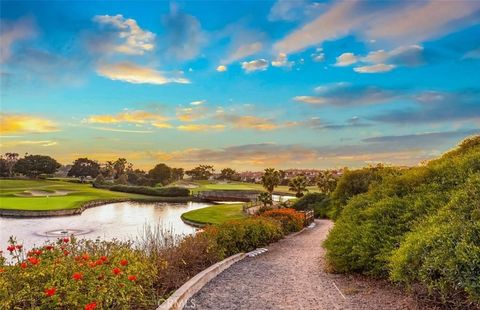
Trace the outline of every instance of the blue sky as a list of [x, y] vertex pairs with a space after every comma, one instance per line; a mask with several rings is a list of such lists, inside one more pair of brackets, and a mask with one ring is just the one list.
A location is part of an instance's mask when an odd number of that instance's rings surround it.
[[451, 148], [462, 138], [480, 132], [480, 2], [476, 1], [280, 1], [194, 1], [190, 2], [122, 1], [2, 1], [0, 13], [1, 111], [1, 150], [48, 154], [67, 164], [81, 155], [104, 161], [123, 156], [140, 167], [147, 168], [158, 162], [166, 162], [174, 166], [190, 167], [200, 163], [213, 163], [217, 168], [229, 166], [242, 170], [258, 170], [267, 166], [282, 168], [319, 168], [352, 166], [356, 167], [378, 162], [409, 165], [434, 157]]

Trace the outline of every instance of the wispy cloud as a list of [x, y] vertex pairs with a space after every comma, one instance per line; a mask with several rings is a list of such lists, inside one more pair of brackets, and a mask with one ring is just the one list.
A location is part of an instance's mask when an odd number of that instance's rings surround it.
[[29, 39], [33, 37], [37, 34], [37, 30], [35, 24], [31, 18], [24, 18], [14, 21], [0, 20], [0, 63], [4, 62], [9, 59], [12, 54], [12, 48], [17, 42]]
[[400, 96], [399, 92], [395, 90], [385, 89], [373, 86], [352, 85], [348, 83], [339, 83], [318, 87], [315, 90], [316, 95], [312, 96], [299, 96], [292, 98], [296, 101], [314, 105], [354, 106], [353, 105], [373, 104], [387, 102]]
[[222, 112], [217, 114], [217, 118], [226, 124], [230, 125], [234, 128], [243, 129], [251, 129], [261, 131], [267, 131], [276, 130], [281, 128], [292, 127], [298, 124], [294, 122], [287, 122], [281, 123], [277, 122], [270, 118], [267, 118], [250, 115], [244, 115], [230, 114]]
[[0, 131], [2, 134], [23, 133], [39, 133], [54, 132], [59, 130], [59, 129], [56, 123], [48, 119], [39, 116], [20, 114], [0, 113]]
[[98, 127], [94, 126], [92, 127], [87, 127], [89, 128], [97, 130], [113, 132], [133, 133], [142, 134], [149, 133], [153, 133], [153, 131], [149, 130], [135, 130], [118, 128], [102, 127]]
[[[343, 37], [350, 34], [356, 34], [368, 40], [379, 40], [393, 42], [397, 44], [412, 44], [422, 42], [451, 32], [471, 24], [471, 16], [475, 16], [480, 8], [480, 1], [444, 1], [428, 0], [430, 1], [391, 3], [384, 5], [374, 6], [364, 1], [340, 1], [332, 3], [326, 11], [314, 20], [302, 26], [274, 44], [275, 51], [289, 54], [303, 50], [311, 46], [320, 44], [326, 40]], [[415, 23], [410, 22], [415, 19]]]
[[197, 132], [213, 131], [217, 131], [225, 129], [226, 126], [222, 124], [183, 124], [185, 125], [181, 125], [177, 126], [177, 129], [182, 131]]
[[388, 111], [369, 118], [373, 120], [387, 123], [410, 124], [434, 123], [451, 121], [480, 120], [480, 89], [468, 89], [454, 92], [449, 92], [429, 91], [420, 93], [411, 97], [411, 99], [418, 104], [414, 108], [398, 110], [398, 109]]
[[161, 45], [165, 47], [166, 54], [174, 58], [182, 60], [187, 60], [192, 59], [199, 55], [199, 54], [208, 41], [208, 34], [202, 30], [201, 24], [197, 18], [193, 16], [180, 11], [176, 4], [171, 4], [171, 9], [169, 14], [163, 17], [162, 21], [166, 30], [166, 35], [160, 39], [162, 39]]
[[394, 65], [386, 64], [376, 64], [374, 65], [362, 66], [354, 68], [354, 71], [360, 73], [379, 73], [388, 72], [394, 69], [395, 67]]
[[135, 110], [133, 111], [126, 111], [116, 114], [93, 115], [87, 118], [88, 123], [114, 124], [119, 123], [127, 123], [142, 124], [156, 122], [164, 122], [168, 120], [168, 118], [164, 116], [154, 113], [141, 110]]
[[99, 64], [97, 67], [97, 73], [100, 75], [110, 79], [136, 84], [153, 84], [160, 85], [170, 83], [177, 83], [186, 84], [191, 82], [182, 76], [176, 77], [170, 76], [166, 76], [164, 72], [158, 71], [148, 67], [144, 67], [128, 62], [119, 62], [121, 63], [109, 64]]
[[346, 53], [344, 53], [337, 57], [336, 60], [335, 66], [348, 66], [353, 64], [357, 62], [358, 60], [356, 56], [352, 53], [348, 52]]

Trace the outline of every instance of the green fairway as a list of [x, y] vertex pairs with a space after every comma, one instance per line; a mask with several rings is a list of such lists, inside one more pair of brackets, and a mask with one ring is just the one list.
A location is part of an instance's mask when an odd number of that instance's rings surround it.
[[182, 218], [189, 221], [200, 224], [221, 224], [228, 221], [242, 219], [246, 217], [242, 209], [244, 204], [220, 204], [222, 205], [217, 205], [187, 212], [182, 214]]
[[[249, 183], [243, 182], [222, 182], [206, 180], [201, 180], [199, 181], [194, 181], [187, 183], [192, 185], [191, 192], [196, 193], [201, 191], [218, 190], [255, 190], [264, 191], [262, 184]], [[275, 188], [276, 192], [288, 193], [293, 194], [293, 192], [289, 191], [289, 187], [284, 185]], [[318, 188], [315, 186], [309, 186], [308, 188], [309, 192], [317, 192]], [[186, 184], [185, 180], [176, 183]], [[175, 187], [175, 184], [170, 185]]]
[[[37, 211], [70, 209], [77, 208], [87, 201], [107, 199], [123, 199], [127, 198], [138, 199], [152, 199], [152, 197], [143, 195], [125, 193], [93, 188], [90, 184], [82, 184], [56, 180], [12, 180], [0, 180], [0, 209], [30, 210]], [[27, 197], [21, 197], [15, 196], [31, 190], [53, 192], [58, 191], [70, 191], [72, 192], [64, 196], [43, 196], [37, 197], [33, 196]]]

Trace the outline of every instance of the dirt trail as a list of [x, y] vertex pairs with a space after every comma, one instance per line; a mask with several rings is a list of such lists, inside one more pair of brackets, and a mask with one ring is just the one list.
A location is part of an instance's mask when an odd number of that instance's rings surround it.
[[324, 260], [325, 250], [320, 246], [334, 224], [327, 220], [316, 220], [316, 225], [295, 236], [287, 238], [268, 247], [268, 252], [252, 258], [247, 258], [229, 268], [207, 284], [203, 289], [190, 299], [184, 309], [219, 309], [223, 310], [232, 309], [290, 309], [294, 310], [311, 309], [370, 309], [425, 309], [416, 305], [415, 301], [387, 283], [354, 277], [331, 274], [324, 271]]

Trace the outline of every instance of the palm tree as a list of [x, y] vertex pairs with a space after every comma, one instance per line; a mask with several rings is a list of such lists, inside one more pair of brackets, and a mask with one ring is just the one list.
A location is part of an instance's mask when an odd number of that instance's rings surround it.
[[328, 195], [332, 193], [335, 189], [337, 184], [337, 180], [331, 171], [321, 171], [319, 175], [318, 175], [316, 179], [316, 183], [320, 191], [321, 192]]
[[275, 187], [279, 185], [281, 180], [280, 176], [280, 172], [276, 170], [273, 168], [268, 168], [264, 170], [266, 171], [262, 177], [262, 184], [263, 186], [271, 196], [272, 192], [273, 193]]
[[297, 198], [303, 197], [304, 193], [308, 191], [307, 186], [307, 180], [305, 176], [301, 175], [297, 176], [290, 180], [289, 184], [289, 190], [295, 192]]

